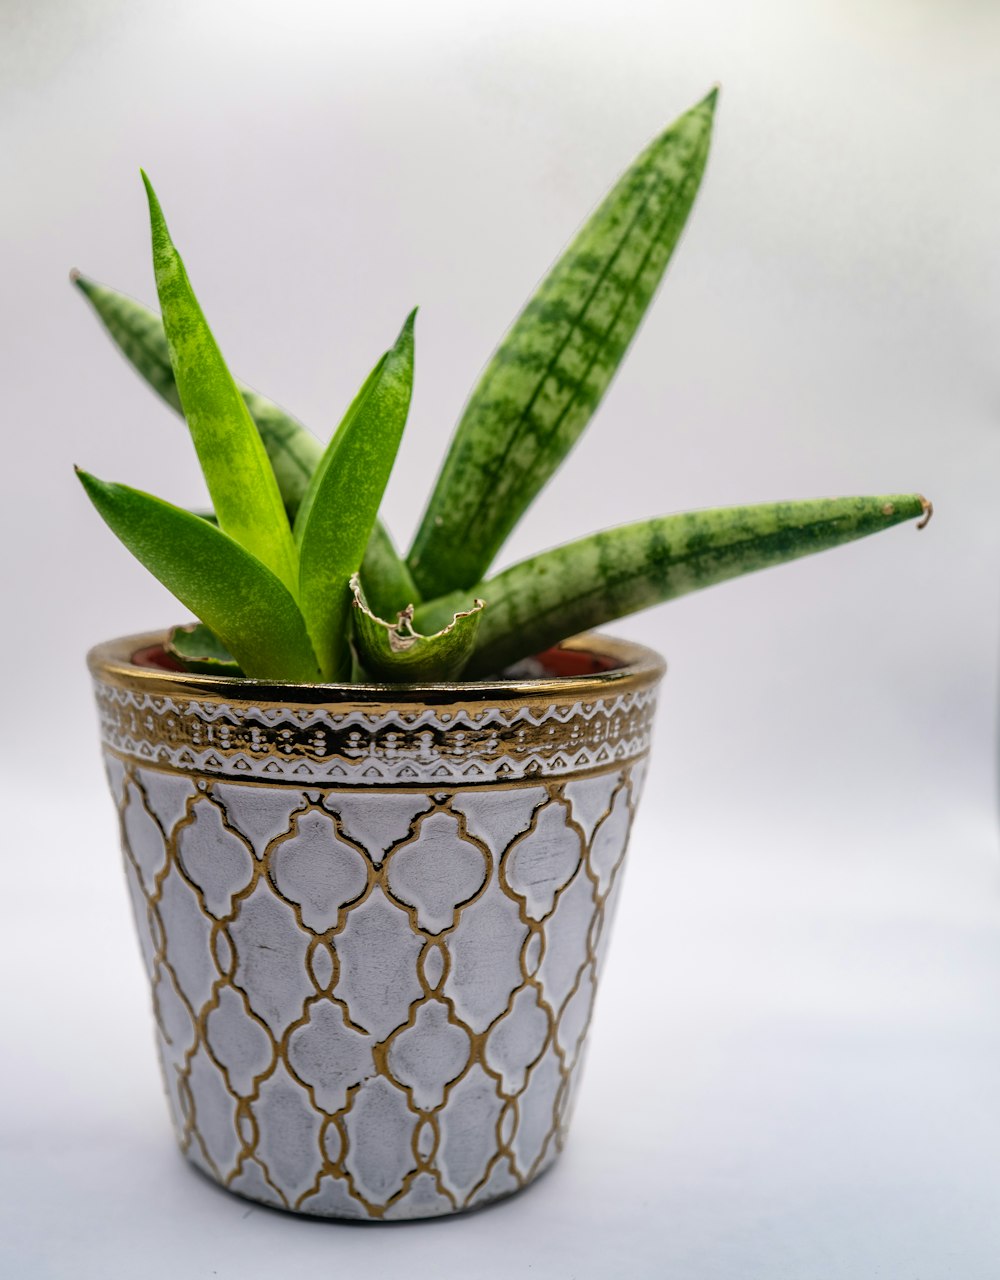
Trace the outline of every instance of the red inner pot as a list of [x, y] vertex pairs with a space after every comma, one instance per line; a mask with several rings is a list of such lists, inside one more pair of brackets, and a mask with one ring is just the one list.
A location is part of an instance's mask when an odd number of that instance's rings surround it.
[[[537, 659], [544, 667], [546, 676], [564, 677], [593, 675], [616, 668], [614, 660], [580, 650], [555, 647], [537, 655]], [[183, 673], [184, 668], [158, 644], [136, 651], [132, 656], [132, 661], [139, 666], [163, 670], [173, 673]]]

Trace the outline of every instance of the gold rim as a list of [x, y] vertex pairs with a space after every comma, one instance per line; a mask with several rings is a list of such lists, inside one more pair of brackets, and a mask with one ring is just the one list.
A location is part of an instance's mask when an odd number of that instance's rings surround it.
[[165, 643], [167, 632], [150, 632], [119, 638], [97, 645], [86, 656], [91, 673], [106, 683], [170, 697], [216, 698], [231, 702], [252, 702], [257, 705], [295, 703], [313, 705], [335, 705], [340, 708], [409, 704], [500, 704], [529, 701], [583, 701], [621, 694], [655, 685], [667, 670], [660, 654], [644, 646], [599, 633], [587, 633], [568, 639], [557, 647], [574, 653], [587, 653], [616, 664], [612, 669], [592, 674], [523, 679], [414, 684], [301, 684], [215, 676], [189, 672], [174, 673], [134, 663], [134, 653]]

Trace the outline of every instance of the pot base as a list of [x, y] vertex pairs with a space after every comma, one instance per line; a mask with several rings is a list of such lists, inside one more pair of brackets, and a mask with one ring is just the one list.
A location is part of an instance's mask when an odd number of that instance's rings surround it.
[[[491, 1208], [516, 1197], [536, 1184], [554, 1167], [562, 1153], [560, 1149], [553, 1152], [528, 1179], [490, 1195], [486, 1189], [470, 1203], [454, 1207], [442, 1207], [440, 1202], [429, 1198], [422, 1206], [419, 1194], [408, 1200], [405, 1194], [379, 1214], [370, 1214], [362, 1203], [352, 1200], [348, 1192], [340, 1201], [337, 1208], [301, 1207], [289, 1206], [272, 1194], [256, 1194], [221, 1182], [188, 1151], [180, 1153], [197, 1174], [221, 1192], [227, 1192], [251, 1204], [296, 1217], [304, 1216], [339, 1224], [371, 1225], [430, 1221], [444, 1217], [465, 1216]], [[415, 1185], [420, 1174], [412, 1178]]]

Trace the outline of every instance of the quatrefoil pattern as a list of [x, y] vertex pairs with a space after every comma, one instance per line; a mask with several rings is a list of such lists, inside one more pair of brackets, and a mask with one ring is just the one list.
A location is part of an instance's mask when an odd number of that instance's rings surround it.
[[220, 1183], [250, 1198], [307, 1214], [364, 1219], [428, 1217], [474, 1206], [519, 1189], [553, 1161], [563, 1145], [645, 757], [575, 776], [444, 790], [305, 786], [149, 766], [109, 748], [105, 758], [120, 817], [127, 878], [151, 986], [165, 1085], [180, 1145], [189, 1158]]

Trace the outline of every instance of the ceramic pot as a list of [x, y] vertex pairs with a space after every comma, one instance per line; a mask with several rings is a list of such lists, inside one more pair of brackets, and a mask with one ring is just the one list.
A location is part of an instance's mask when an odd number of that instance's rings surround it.
[[580, 637], [546, 656], [547, 668], [569, 673], [530, 680], [414, 687], [276, 685], [170, 671], [163, 666], [162, 636], [148, 634], [100, 645], [90, 655], [110, 784], [119, 813], [126, 874], [152, 992], [160, 1059], [177, 1138], [186, 1157], [230, 1191], [299, 1213], [353, 1219], [408, 1219], [453, 1213], [514, 1192], [539, 1175], [562, 1150], [648, 748], [662, 661], [650, 650], [601, 636]]

